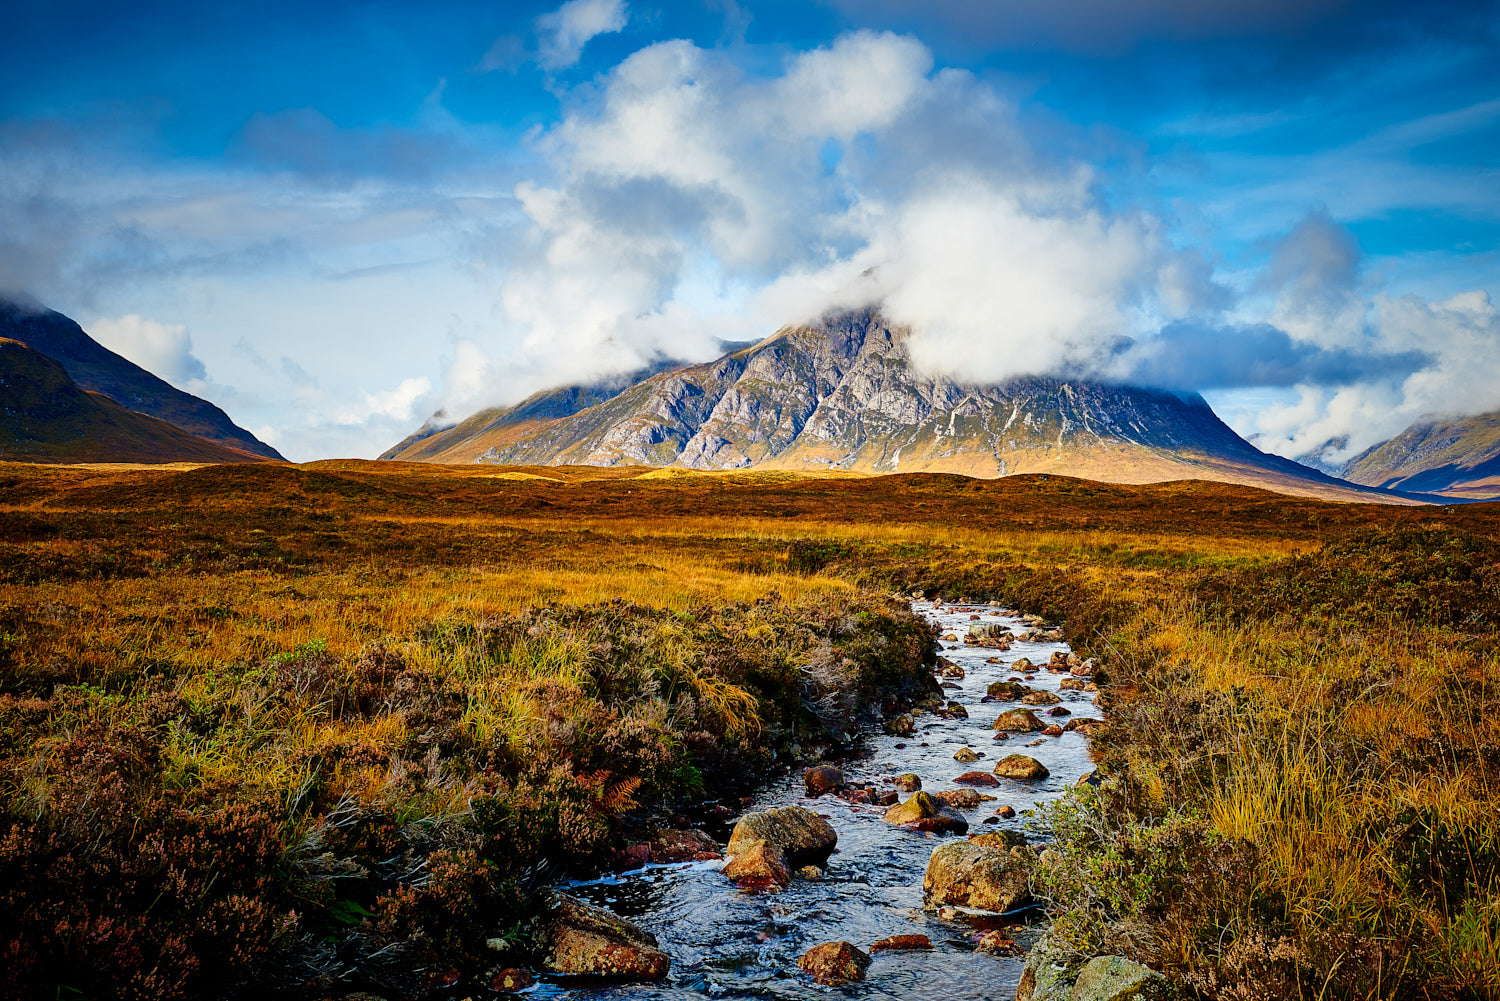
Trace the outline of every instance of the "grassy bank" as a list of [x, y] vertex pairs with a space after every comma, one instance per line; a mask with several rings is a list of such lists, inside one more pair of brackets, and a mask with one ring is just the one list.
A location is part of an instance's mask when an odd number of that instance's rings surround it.
[[526, 892], [568, 866], [587, 866], [685, 800], [730, 799], [785, 750], [833, 742], [876, 693], [925, 679], [931, 640], [889, 595], [895, 589], [995, 597], [1066, 621], [1072, 643], [1105, 662], [1112, 727], [1098, 743], [1110, 782], [1054, 817], [1059, 841], [1043, 879], [1077, 937], [1143, 958], [1210, 997], [1494, 997], [1497, 956], [1495, 663], [1498, 513], [1490, 506], [1438, 510], [1325, 504], [1208, 483], [1125, 488], [1043, 476], [981, 482], [946, 475], [835, 479], [777, 474], [658, 477], [635, 470], [493, 470], [337, 463], [174, 470], [0, 466], [0, 775], [6, 811], [0, 846], [0, 972], [7, 995], [225, 995], [249, 980], [305, 993], [364, 984], [415, 995], [439, 977], [484, 966], [487, 938], [526, 939]]

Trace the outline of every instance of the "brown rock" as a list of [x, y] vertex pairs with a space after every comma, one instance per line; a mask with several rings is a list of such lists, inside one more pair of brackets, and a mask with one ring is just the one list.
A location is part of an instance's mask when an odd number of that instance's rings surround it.
[[646, 844], [637, 844], [614, 852], [613, 861], [613, 868], [617, 871], [622, 872], [642, 868], [650, 859], [650, 846]]
[[831, 765], [819, 765], [805, 770], [804, 781], [808, 795], [815, 798], [831, 791], [836, 791], [846, 785], [843, 774], [840, 769]]
[[656, 980], [665, 977], [670, 966], [670, 957], [659, 949], [654, 936], [606, 909], [594, 906], [562, 893], [550, 891], [543, 899], [545, 909], [540, 932], [544, 953], [542, 961], [546, 968], [554, 973], [641, 980]]
[[944, 678], [957, 679], [963, 679], [966, 675], [964, 669], [959, 665], [940, 657], [939, 662], [941, 666], [939, 674]]
[[909, 736], [913, 733], [915, 726], [913, 716], [909, 713], [903, 713], [889, 720], [885, 725], [885, 729], [888, 734], [899, 736]]
[[954, 760], [964, 763], [968, 763], [978, 760], [981, 755], [970, 748], [964, 747], [953, 755]]
[[918, 791], [905, 801], [889, 808], [884, 815], [885, 820], [894, 824], [903, 824], [936, 816], [942, 811], [936, 800], [929, 793]]
[[1048, 736], [1057, 737], [1061, 736], [1064, 732], [1063, 728], [1056, 724], [1054, 724], [1049, 726], [1042, 732], [1044, 736]]
[[791, 883], [791, 871], [784, 854], [764, 839], [745, 844], [723, 869], [723, 874], [747, 891], [778, 891]]
[[780, 850], [790, 866], [797, 867], [809, 864], [824, 865], [837, 843], [837, 834], [827, 822], [811, 811], [799, 806], [789, 806], [747, 814], [739, 820], [733, 831], [725, 854], [732, 858], [756, 840], [765, 840]]
[[976, 945], [976, 951], [986, 953], [1006, 955], [1023, 955], [1021, 948], [1003, 932], [998, 930], [991, 930], [980, 935]]
[[1022, 684], [1017, 681], [1008, 680], [993, 682], [987, 686], [986, 695], [995, 701], [1018, 701], [1028, 695], [1033, 694], [1036, 690]]
[[874, 801], [875, 805], [886, 806], [891, 806], [899, 801], [899, 794], [893, 790], [877, 795]]
[[1080, 679], [1070, 677], [1062, 680], [1059, 684], [1059, 690], [1080, 691], [1084, 691], [1088, 683]]
[[913, 773], [904, 773], [895, 777], [892, 782], [898, 790], [909, 792], [919, 790], [923, 787], [920, 777]]
[[525, 990], [535, 985], [536, 981], [527, 971], [515, 968], [508, 968], [500, 971], [491, 981], [490, 986], [492, 990], [502, 993], [513, 993]]
[[920, 934], [890, 936], [873, 943], [870, 949], [871, 954], [882, 951], [897, 951], [930, 950], [933, 946], [928, 936]]
[[1048, 715], [1054, 717], [1061, 717], [1071, 715], [1071, 711], [1064, 706], [1059, 705], [1049, 710]]
[[1047, 724], [1041, 722], [1032, 710], [1018, 708], [1003, 713], [991, 725], [991, 729], [1006, 732], [1039, 732], [1045, 729]]
[[1094, 737], [1104, 725], [1102, 720], [1090, 718], [1076, 718], [1069, 721], [1064, 727], [1064, 731], [1076, 731], [1087, 737]]
[[953, 807], [960, 809], [971, 809], [977, 807], [982, 801], [980, 794], [969, 788], [955, 790], [941, 791], [934, 794], [935, 798]]
[[1061, 701], [1060, 697], [1050, 692], [1044, 691], [1037, 691], [1024, 696], [1021, 700], [1024, 704], [1041, 706], [1046, 705], [1055, 705]]
[[1000, 785], [993, 775], [979, 771], [972, 771], [964, 773], [952, 780], [956, 784], [974, 786], [992, 787]]
[[1017, 674], [1023, 674], [1028, 671], [1033, 670], [1035, 666], [1027, 657], [1021, 657], [1010, 665], [1011, 670]]
[[999, 807], [996, 811], [996, 816], [1008, 819], [1016, 817], [1016, 811], [1013, 806], [1007, 805]]
[[1026, 849], [1007, 849], [960, 839], [941, 845], [932, 854], [923, 880], [923, 908], [930, 911], [949, 905], [999, 912], [1008, 911], [1030, 898], [1029, 882], [1031, 858]]
[[836, 985], [864, 979], [865, 971], [870, 963], [870, 956], [848, 942], [839, 941], [826, 943], [813, 947], [798, 960], [799, 967], [812, 974], [816, 982], [827, 985]]
[[673, 863], [723, 858], [721, 848], [713, 838], [699, 830], [674, 830], [669, 829], [656, 832], [650, 840], [650, 861], [657, 863]]
[[886, 810], [885, 821], [916, 831], [939, 833], [962, 833], [968, 830], [968, 822], [941, 804], [936, 798], [925, 792], [918, 791], [904, 803], [895, 805]]
[[1045, 779], [1051, 774], [1040, 762], [1029, 756], [1018, 754], [1012, 754], [998, 762], [994, 769], [994, 773], [1004, 778], [1026, 781]]

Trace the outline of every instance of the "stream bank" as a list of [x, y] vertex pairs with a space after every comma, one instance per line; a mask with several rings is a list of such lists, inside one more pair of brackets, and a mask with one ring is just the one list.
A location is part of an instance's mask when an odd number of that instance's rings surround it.
[[[649, 866], [597, 879], [569, 883], [559, 889], [625, 917], [654, 935], [673, 963], [663, 981], [615, 985], [550, 977], [531, 990], [535, 996], [553, 998], [684, 999], [714, 996], [813, 998], [827, 993], [797, 968], [798, 959], [815, 944], [843, 940], [864, 948], [892, 936], [926, 934], [933, 950], [876, 952], [863, 980], [844, 988], [856, 996], [974, 999], [1012, 996], [1022, 976], [1024, 957], [975, 952], [975, 929], [923, 911], [922, 881], [934, 848], [953, 838], [905, 829], [885, 821], [886, 807], [827, 795], [809, 798], [801, 768], [761, 789], [750, 810], [800, 805], [821, 815], [838, 835], [838, 846], [819, 878], [795, 879], [782, 893], [745, 893], [721, 873], [722, 861]], [[940, 637], [939, 678], [948, 701], [942, 713], [912, 713], [910, 732], [870, 734], [859, 757], [839, 763], [847, 786], [893, 792], [897, 775], [915, 774], [927, 794], [969, 788], [952, 781], [967, 772], [989, 772], [1003, 758], [1018, 753], [1038, 760], [1048, 776], [1027, 781], [1005, 778], [975, 791], [996, 798], [960, 811], [972, 832], [1009, 831], [1021, 834], [1031, 808], [1059, 796], [1091, 768], [1087, 736], [1077, 729], [1057, 734], [995, 731], [991, 725], [999, 715], [1022, 706], [1048, 724], [1100, 717], [1087, 682], [1050, 663], [1071, 653], [1056, 633], [995, 605], [940, 605], [918, 599], [912, 609], [937, 628]], [[988, 696], [990, 687], [1011, 680], [1039, 693], [1030, 704]], [[967, 762], [954, 757], [967, 747], [980, 757]]]

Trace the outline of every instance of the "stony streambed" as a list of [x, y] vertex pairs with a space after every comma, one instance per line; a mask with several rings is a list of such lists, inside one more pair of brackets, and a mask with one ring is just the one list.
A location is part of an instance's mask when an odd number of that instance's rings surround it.
[[[885, 807], [851, 803], [831, 795], [808, 799], [800, 769], [761, 791], [752, 810], [797, 804], [822, 814], [837, 832], [838, 846], [820, 879], [796, 879], [781, 893], [745, 893], [720, 873], [720, 861], [656, 866], [562, 887], [569, 893], [622, 914], [655, 935], [672, 960], [670, 974], [660, 983], [615, 984], [542, 981], [529, 994], [552, 998], [826, 997], [830, 989], [816, 984], [796, 967], [799, 956], [818, 943], [843, 940], [864, 948], [887, 936], [925, 934], [933, 942], [933, 951], [876, 952], [864, 980], [838, 989], [859, 997], [972, 999], [1013, 997], [1024, 959], [974, 952], [973, 928], [922, 911], [922, 880], [934, 848], [952, 837], [909, 831], [884, 821]], [[987, 771], [1012, 752], [1030, 755], [1048, 768], [1049, 778], [1026, 782], [1001, 778], [998, 786], [976, 790], [997, 798], [961, 812], [973, 833], [1024, 828], [1027, 810], [1039, 802], [1057, 797], [1091, 768], [1087, 738], [1080, 732], [1004, 734], [998, 741], [991, 723], [1020, 702], [982, 702], [989, 684], [1019, 676], [1010, 665], [1025, 657], [1037, 666], [1024, 685], [1056, 694], [1069, 715], [1049, 716], [1052, 705], [1028, 706], [1046, 723], [1101, 717], [1091, 692], [1060, 687], [1069, 674], [1045, 670], [1054, 652], [1068, 650], [1062, 642], [1016, 640], [1007, 651], [962, 642], [974, 627], [991, 624], [1026, 633], [1032, 626], [992, 605], [934, 605], [918, 600], [912, 608], [955, 639], [941, 643], [943, 657], [963, 670], [963, 678], [944, 678], [946, 696], [969, 716], [916, 715], [910, 736], [876, 735], [866, 739], [867, 756], [842, 764], [846, 781], [872, 783], [878, 792], [894, 790], [892, 777], [914, 772], [928, 793], [961, 788], [951, 781], [966, 771]], [[953, 758], [965, 746], [983, 755], [969, 764]], [[1008, 804], [1017, 815], [984, 823]]]

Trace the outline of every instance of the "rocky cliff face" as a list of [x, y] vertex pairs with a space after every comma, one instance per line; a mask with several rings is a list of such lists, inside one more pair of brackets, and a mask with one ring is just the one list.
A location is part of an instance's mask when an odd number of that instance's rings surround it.
[[1500, 412], [1456, 419], [1419, 421], [1392, 439], [1371, 448], [1350, 460], [1339, 473], [1354, 483], [1399, 490], [1429, 492], [1461, 499], [1500, 499]]
[[[1022, 378], [999, 385], [967, 385], [916, 371], [909, 362], [906, 331], [889, 326], [876, 312], [863, 311], [832, 316], [814, 325], [785, 328], [763, 341], [705, 364], [681, 367], [651, 376], [576, 412], [519, 427], [508, 411], [510, 434], [487, 438], [462, 425], [441, 434], [441, 461], [589, 465], [638, 464], [708, 470], [759, 468], [807, 471], [897, 472], [940, 471], [990, 477], [1025, 472], [1055, 472], [1117, 482], [1146, 482], [1183, 478], [1219, 479], [1322, 495], [1358, 495], [1354, 488], [1284, 459], [1261, 453], [1221, 422], [1201, 397], [1054, 378]], [[415, 458], [434, 453], [435, 434], [420, 449], [392, 450], [387, 458]]]

